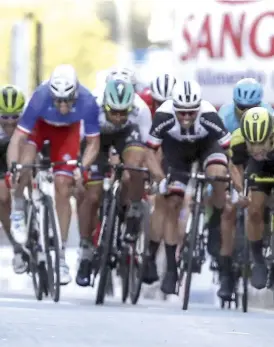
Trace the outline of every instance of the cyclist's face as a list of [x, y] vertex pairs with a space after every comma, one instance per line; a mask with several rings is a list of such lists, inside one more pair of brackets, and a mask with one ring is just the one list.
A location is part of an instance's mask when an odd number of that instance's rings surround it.
[[268, 153], [270, 152], [271, 148], [271, 140], [269, 139], [264, 142], [265, 143], [259, 144], [252, 144], [247, 142], [247, 147], [248, 151], [253, 158], [258, 161], [265, 160]]
[[193, 124], [197, 116], [198, 112], [199, 111], [188, 111], [185, 110], [181, 111], [176, 111], [176, 115], [179, 122], [181, 126], [181, 127], [186, 129], [190, 128], [192, 124]]
[[58, 99], [54, 99], [54, 104], [57, 109], [62, 115], [66, 115], [67, 114], [71, 111], [74, 101], [75, 100]]
[[247, 106], [246, 105], [236, 104], [235, 102], [235, 109], [238, 116], [241, 117], [245, 112], [251, 108], [259, 106], [259, 104]]
[[6, 115], [2, 114], [4, 115], [0, 115], [0, 124], [4, 131], [8, 136], [12, 136], [13, 133], [17, 125], [20, 115], [16, 114], [12, 115]]

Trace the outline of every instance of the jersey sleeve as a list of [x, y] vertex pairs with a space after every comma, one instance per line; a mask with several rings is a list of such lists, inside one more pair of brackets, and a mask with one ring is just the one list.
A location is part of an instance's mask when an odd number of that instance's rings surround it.
[[211, 112], [207, 113], [201, 114], [200, 121], [203, 126], [208, 132], [210, 138], [215, 139], [218, 141], [222, 148], [226, 149], [230, 148], [229, 147], [231, 136], [230, 132], [227, 130], [222, 120], [219, 116], [217, 112]]
[[85, 110], [83, 120], [84, 136], [89, 137], [95, 137], [99, 135], [100, 134], [99, 123], [99, 107], [96, 102], [94, 97], [91, 97], [91, 98], [88, 103], [88, 104], [85, 108]]
[[40, 93], [37, 89], [33, 94], [32, 96], [25, 107], [22, 115], [17, 126], [18, 129], [23, 132], [27, 134], [31, 133], [36, 123], [36, 122], [40, 116], [40, 113], [42, 109], [43, 105], [44, 102], [40, 96]]
[[153, 117], [152, 123], [147, 140], [146, 144], [148, 148], [154, 149], [158, 149], [161, 145], [165, 134], [168, 130], [174, 126], [175, 122], [175, 120], [172, 114], [165, 113], [161, 112], [156, 112], [154, 118]]
[[138, 123], [140, 132], [141, 134], [142, 142], [145, 143], [147, 142], [149, 134], [150, 128], [151, 130], [152, 122], [151, 113], [149, 107], [146, 105], [144, 105], [139, 111], [138, 119], [139, 121]]
[[249, 156], [248, 155], [246, 145], [240, 129], [236, 129], [232, 134], [229, 150], [229, 156], [231, 160], [234, 165], [246, 165]]

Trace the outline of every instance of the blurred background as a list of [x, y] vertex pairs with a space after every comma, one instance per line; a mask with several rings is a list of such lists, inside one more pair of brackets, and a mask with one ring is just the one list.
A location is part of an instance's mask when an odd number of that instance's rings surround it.
[[231, 100], [231, 91], [234, 84], [242, 77], [255, 77], [265, 85], [265, 100], [274, 104], [274, 0], [266, 0], [113, 0], [0, 0], [1, 53], [0, 57], [1, 83], [11, 82], [19, 85], [29, 95], [37, 84], [48, 77], [55, 65], [62, 63], [70, 63], [76, 67], [81, 82], [90, 88], [94, 88], [104, 77], [104, 70], [114, 65], [125, 65], [136, 70], [138, 79], [141, 85], [148, 84], [151, 78], [159, 72], [172, 72], [178, 76], [197, 79], [203, 87], [204, 96], [217, 106]]

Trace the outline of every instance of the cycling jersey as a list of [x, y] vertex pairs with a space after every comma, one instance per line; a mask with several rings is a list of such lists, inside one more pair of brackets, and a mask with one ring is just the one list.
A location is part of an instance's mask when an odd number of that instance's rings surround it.
[[49, 89], [48, 83], [44, 82], [37, 88], [28, 103], [18, 124], [18, 129], [26, 133], [31, 133], [37, 121], [40, 120], [55, 127], [61, 127], [68, 126], [83, 120], [84, 128], [86, 136], [95, 136], [99, 134], [98, 114], [99, 110], [97, 105], [93, 96], [84, 86], [80, 85], [79, 86], [77, 98], [70, 112], [64, 115], [60, 113], [54, 105], [54, 101]]
[[202, 99], [200, 110], [192, 126], [187, 130], [182, 128], [177, 119], [173, 106], [173, 100], [169, 100], [165, 102], [157, 109], [150, 132], [147, 145], [152, 148], [158, 148], [162, 143], [164, 138], [167, 136], [180, 143], [193, 143], [205, 138], [209, 138], [213, 140], [218, 140], [219, 144], [224, 148], [228, 148], [229, 146], [231, 134], [227, 130], [218, 115], [216, 109], [208, 102]]
[[[234, 165], [242, 165], [247, 167], [246, 172], [250, 175], [255, 174], [262, 177], [274, 175], [274, 143], [269, 151], [266, 155], [265, 159], [260, 161], [256, 160], [249, 154], [244, 137], [243, 137], [240, 129], [236, 129], [232, 134], [229, 153], [231, 160]], [[263, 192], [268, 195], [270, 194], [273, 185], [263, 184], [257, 183], [253, 183], [251, 187], [252, 190]], [[274, 128], [273, 130], [273, 138], [274, 136]]]
[[150, 109], [152, 117], [154, 116], [156, 110], [155, 108], [153, 99], [151, 94], [151, 90], [149, 88], [145, 88], [140, 92], [138, 92], [138, 94], [140, 97], [147, 105]]
[[[221, 118], [223, 121], [225, 126], [230, 133], [239, 128], [240, 124], [240, 118], [237, 114], [235, 108], [235, 104], [233, 103], [229, 103], [231, 104], [225, 104], [220, 108], [218, 113]], [[268, 109], [270, 113], [274, 112], [272, 108], [269, 104], [261, 102], [259, 106], [264, 107]]]
[[[208, 102], [203, 100], [199, 111], [193, 125], [187, 130], [181, 127], [177, 119], [173, 106], [173, 100], [168, 100], [161, 105], [157, 110], [154, 117], [147, 143], [148, 147], [156, 150], [161, 146], [163, 154], [162, 168], [166, 174], [171, 167], [178, 171], [191, 172], [192, 163], [198, 160], [204, 169], [213, 164], [227, 165], [227, 158], [224, 150], [229, 147], [230, 139], [231, 135], [225, 128], [223, 123], [217, 113], [216, 109]], [[177, 188], [178, 192], [184, 192], [189, 179], [180, 177], [180, 175], [174, 175], [173, 179], [181, 183], [181, 186]]]

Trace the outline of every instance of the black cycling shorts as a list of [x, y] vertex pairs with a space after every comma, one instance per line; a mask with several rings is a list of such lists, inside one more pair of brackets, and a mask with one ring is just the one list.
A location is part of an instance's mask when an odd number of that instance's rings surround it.
[[[181, 143], [180, 148], [178, 148], [178, 140], [175, 147], [175, 141], [172, 148], [172, 140], [162, 146], [163, 150], [163, 155], [162, 166], [165, 173], [167, 173], [169, 168], [171, 168], [179, 172], [191, 172], [192, 164], [198, 160], [201, 166], [204, 171], [209, 165], [218, 164], [222, 165], [227, 166], [228, 161], [225, 152], [222, 148], [217, 141], [213, 141], [206, 138], [201, 140], [194, 143], [186, 142], [188, 143]], [[188, 183], [189, 179], [187, 177], [183, 178], [180, 174], [176, 175], [176, 173], [172, 175], [172, 181], [177, 181], [176, 185], [178, 189], [178, 193], [184, 192]]]

